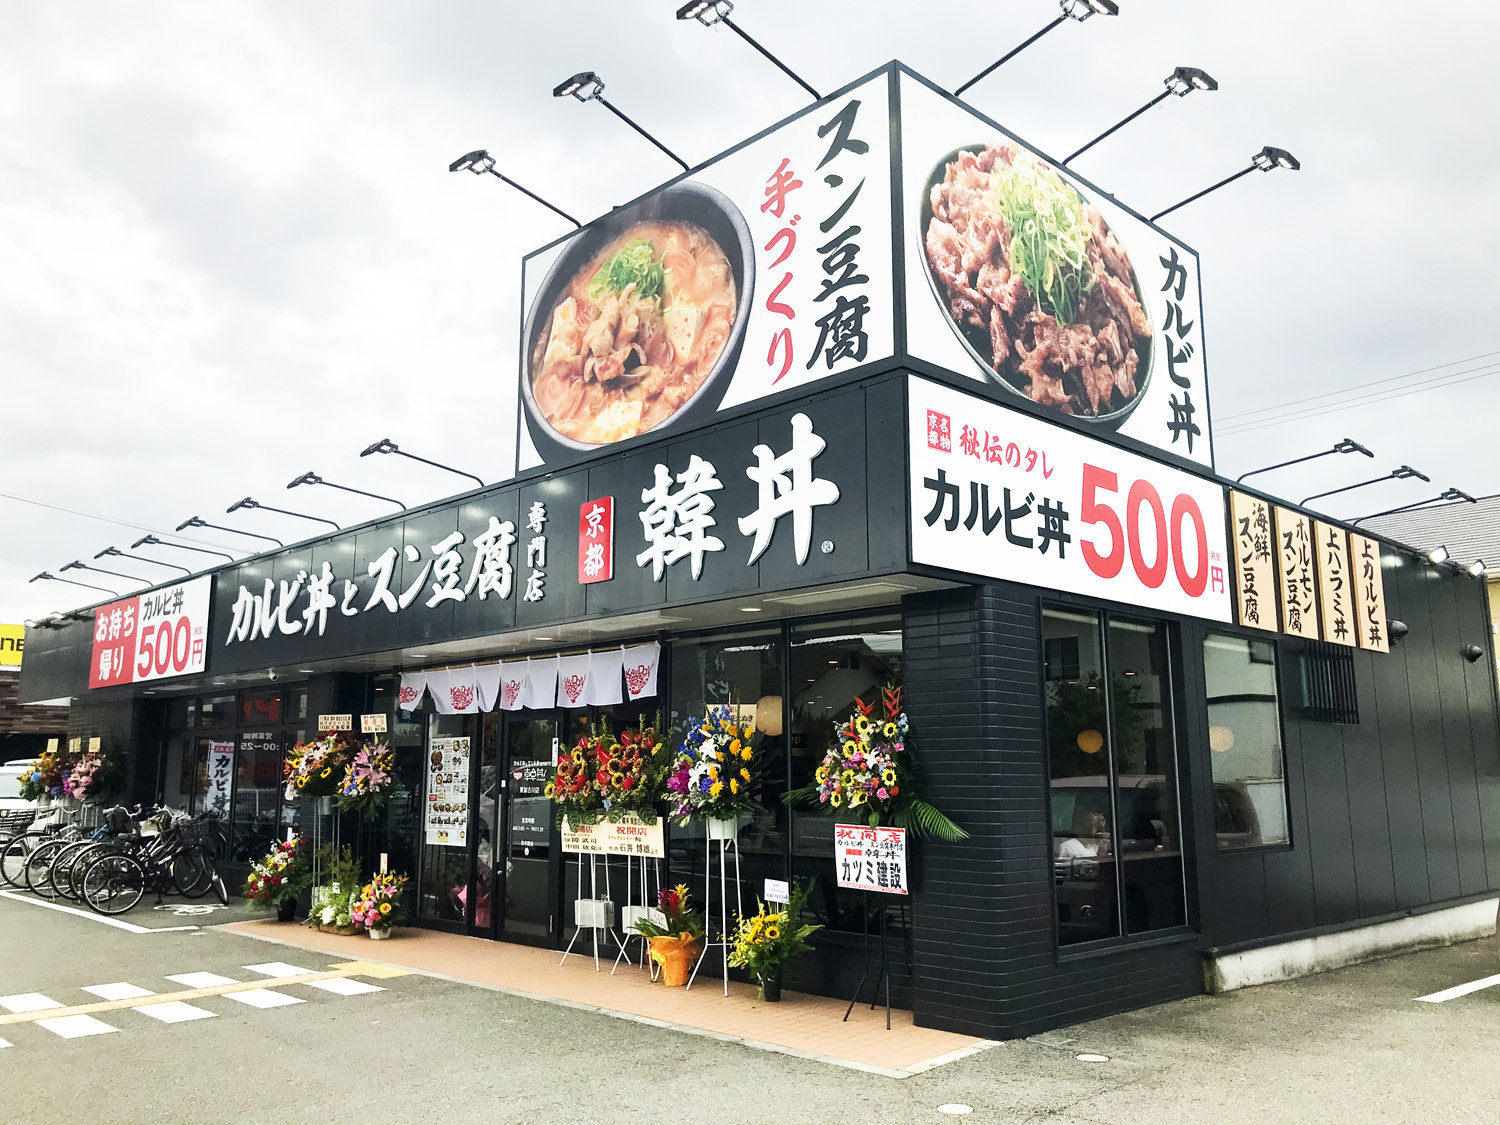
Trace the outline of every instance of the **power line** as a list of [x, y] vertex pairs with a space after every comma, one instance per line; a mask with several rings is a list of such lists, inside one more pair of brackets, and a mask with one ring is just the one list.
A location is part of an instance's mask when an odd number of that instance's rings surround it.
[[1401, 375], [1374, 380], [1333, 391], [1233, 415], [1222, 416], [1219, 421], [1227, 422], [1326, 398], [1341, 395], [1390, 382], [1393, 382], [1436, 371], [1496, 355], [1500, 355], [1500, 351], [1493, 351]]
[[223, 544], [182, 536], [173, 531], [145, 525], [141, 525], [102, 516], [84, 511], [0, 491], [0, 498], [7, 499], [69, 514], [155, 534], [167, 535], [185, 542], [198, 543], [232, 551], [237, 550]]
[[1434, 390], [1500, 374], [1500, 364], [1458, 372], [1453, 372], [1405, 389], [1388, 392], [1376, 392], [1359, 400], [1277, 416], [1234, 427], [1216, 430], [1218, 436], [1228, 436], [1253, 431], [1288, 422], [1297, 421], [1354, 408], [1392, 400], [1427, 390]]

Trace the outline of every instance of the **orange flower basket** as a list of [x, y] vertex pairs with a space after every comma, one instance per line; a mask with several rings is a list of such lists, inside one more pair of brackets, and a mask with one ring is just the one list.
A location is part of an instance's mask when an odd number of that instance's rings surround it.
[[683, 932], [677, 937], [665, 936], [648, 938], [651, 959], [661, 966], [661, 979], [666, 987], [681, 987], [686, 984], [694, 961], [699, 953], [702, 937]]

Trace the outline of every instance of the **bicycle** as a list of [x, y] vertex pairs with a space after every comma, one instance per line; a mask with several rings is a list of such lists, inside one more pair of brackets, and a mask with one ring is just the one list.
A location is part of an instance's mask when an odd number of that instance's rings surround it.
[[216, 867], [213, 852], [205, 837], [217, 833], [217, 817], [209, 812], [190, 818], [175, 817], [171, 828], [148, 844], [142, 844], [140, 836], [123, 836], [114, 842], [122, 844], [120, 850], [102, 851], [88, 864], [81, 877], [81, 898], [93, 911], [105, 915], [121, 914], [133, 908], [149, 890], [159, 898], [175, 889], [184, 894], [182, 881], [196, 891], [195, 898], [212, 888], [221, 904], [228, 905], [227, 889]]

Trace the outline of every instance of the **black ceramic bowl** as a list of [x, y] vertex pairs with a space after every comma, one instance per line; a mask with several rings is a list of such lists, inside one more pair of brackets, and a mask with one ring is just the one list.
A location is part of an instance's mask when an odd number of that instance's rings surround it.
[[[951, 316], [946, 288], [933, 269], [926, 248], [926, 233], [932, 218], [931, 189], [945, 180], [948, 166], [964, 152], [983, 153], [985, 145], [968, 145], [950, 152], [939, 161], [923, 186], [919, 220], [916, 234], [917, 244], [916, 251], [922, 260], [934, 297], [950, 327], [968, 352], [999, 386], [1035, 405], [1026, 392], [1027, 378], [1013, 370], [995, 371], [992, 365], [992, 351], [988, 335], [985, 331], [955, 321]], [[1095, 416], [1083, 415], [1066, 415], [1084, 423], [1116, 428], [1129, 416], [1144, 396], [1151, 374], [1153, 336], [1139, 350], [1137, 393], [1129, 402], [1112, 412]], [[1136, 296], [1144, 311], [1148, 310], [1137, 272], [1134, 282]], [[1079, 190], [1079, 198], [1087, 204], [1088, 196]]]
[[576, 237], [553, 264], [527, 314], [523, 337], [522, 397], [529, 431], [540, 455], [547, 463], [572, 461], [589, 452], [602, 451], [610, 446], [580, 442], [558, 433], [541, 413], [534, 396], [532, 370], [543, 335], [549, 331], [553, 310], [579, 270], [583, 269], [600, 251], [639, 222], [680, 221], [695, 224], [714, 238], [728, 259], [736, 287], [736, 315], [720, 356], [699, 387], [677, 410], [645, 435], [682, 430], [712, 418], [735, 368], [753, 298], [755, 265], [754, 248], [747, 222], [736, 206], [723, 193], [700, 183], [682, 182], [616, 211], [592, 224]]

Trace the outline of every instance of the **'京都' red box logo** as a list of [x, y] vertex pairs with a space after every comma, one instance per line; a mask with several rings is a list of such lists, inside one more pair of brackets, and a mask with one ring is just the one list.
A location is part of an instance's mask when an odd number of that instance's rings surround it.
[[580, 506], [578, 564], [578, 579], [581, 585], [611, 580], [613, 575], [613, 500], [611, 496], [585, 502]]
[[944, 452], [952, 452], [951, 421], [948, 415], [929, 409], [927, 413], [927, 443], [929, 448]]

